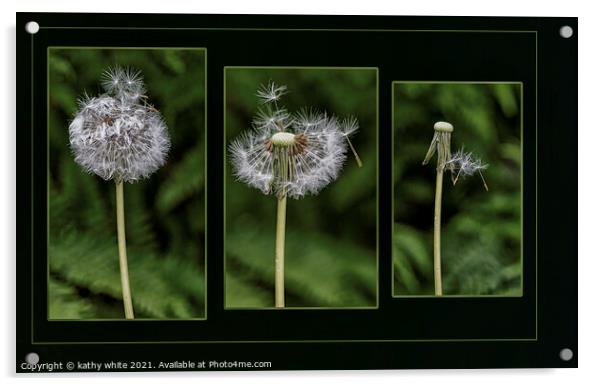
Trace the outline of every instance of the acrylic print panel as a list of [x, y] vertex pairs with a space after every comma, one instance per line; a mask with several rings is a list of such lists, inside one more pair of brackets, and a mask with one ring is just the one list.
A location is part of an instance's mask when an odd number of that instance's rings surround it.
[[[48, 316], [49, 320], [68, 319], [123, 319], [124, 312], [116, 227], [115, 180], [124, 179], [124, 212], [127, 259], [134, 317], [138, 319], [173, 319], [205, 318], [204, 241], [204, 155], [205, 51], [201, 49], [148, 49], [52, 47], [48, 51], [49, 168], [48, 173]], [[140, 155], [141, 163], [128, 165], [133, 175], [122, 175], [120, 167], [112, 168], [112, 154], [103, 157], [85, 146], [89, 143], [106, 145], [106, 151], [115, 153], [128, 146]], [[123, 90], [116, 89], [119, 82], [133, 82], [144, 81], [144, 89], [134, 89], [123, 98], [134, 98], [119, 115]], [[166, 145], [156, 143], [161, 139], [149, 136], [152, 119], [160, 120], [167, 129], [164, 134]], [[140, 134], [120, 137], [119, 128], [128, 124], [124, 117], [129, 111], [136, 122], [130, 124]], [[154, 146], [167, 153], [164, 160], [155, 162]], [[81, 119], [87, 120], [80, 128], [76, 121]], [[109, 106], [112, 97], [120, 102]], [[154, 141], [154, 145], [146, 146], [147, 141]], [[152, 114], [149, 119], [140, 114]]]
[[[393, 82], [393, 89], [393, 172], [394, 193], [393, 200], [393, 296], [435, 296], [435, 281], [440, 280], [443, 296], [522, 296], [522, 84], [517, 82]], [[434, 124], [440, 121], [447, 122], [452, 125], [450, 153], [444, 165], [441, 203], [440, 258], [441, 274], [435, 274], [433, 232], [436, 179], [439, 153], [435, 152], [429, 160], [425, 158], [434, 135]]]
[[[577, 19], [567, 18], [379, 17], [358, 16], [73, 14], [17, 13], [17, 149], [17, 231], [16, 372], [145, 371], [575, 367], [578, 359], [577, 330], [576, 184], [577, 174]], [[437, 178], [438, 144], [449, 143], [449, 154]], [[103, 79], [103, 72], [117, 65], [125, 70]], [[158, 138], [157, 133], [169, 134], [170, 150]], [[438, 201], [441, 205], [439, 233], [434, 219]], [[135, 137], [123, 137], [122, 127], [138, 132]], [[138, 136], [140, 127], [148, 127], [151, 137]], [[145, 90], [140, 89], [136, 70], [143, 76]], [[441, 261], [441, 275], [435, 276], [435, 261]], [[129, 159], [118, 151], [132, 149]]]
[[[270, 308], [281, 306], [275, 303], [275, 270], [284, 269], [285, 308], [364, 308], [377, 306], [377, 257], [376, 253], [377, 185], [377, 70], [372, 68], [240, 68], [234, 67], [225, 69], [225, 126], [228, 149], [226, 164], [225, 308]], [[278, 177], [287, 174], [287, 192], [284, 257], [283, 268], [274, 267], [279, 194]], [[290, 170], [283, 173], [274, 170], [272, 154], [279, 150], [272, 135], [281, 131], [296, 134]], [[335, 146], [321, 148], [321, 142], [337, 142]], [[247, 141], [249, 135], [253, 137], [253, 143]]]

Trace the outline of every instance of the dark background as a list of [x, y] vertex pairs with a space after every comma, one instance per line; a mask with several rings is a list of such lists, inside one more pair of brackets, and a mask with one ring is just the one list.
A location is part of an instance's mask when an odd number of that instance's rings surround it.
[[472, 153], [489, 166], [482, 173], [490, 191], [486, 191], [478, 173], [470, 177], [460, 178], [454, 187], [449, 170], [445, 173], [443, 183], [441, 244], [443, 295], [473, 295], [518, 296], [522, 295], [521, 221], [521, 85], [517, 83], [412, 83], [400, 82], [393, 85], [394, 127], [393, 159], [394, 203], [393, 253], [394, 267], [394, 296], [434, 295], [433, 266], [433, 221], [436, 166], [436, 154], [427, 165], [421, 165], [434, 133], [433, 123], [441, 120], [451, 122], [455, 127], [450, 139], [452, 152], [462, 149]]
[[[17, 223], [18, 244], [17, 359], [34, 350], [47, 360], [173, 360], [185, 358], [226, 360], [273, 360], [273, 369], [488, 367], [576, 367], [577, 356], [570, 362], [559, 361], [558, 351], [567, 346], [577, 353], [576, 250], [576, 34], [569, 40], [559, 38], [558, 27], [569, 23], [576, 32], [577, 19], [559, 18], [311, 17], [294, 16], [120, 15], [18, 14], [17, 20], [18, 118], [17, 152], [19, 165]], [[46, 189], [38, 189], [35, 182], [46, 180], [46, 137], [46, 95], [42, 92], [31, 95], [32, 83], [46, 85], [46, 47], [50, 45], [149, 46], [200, 46], [208, 48], [208, 161], [208, 185], [207, 272], [207, 321], [46, 322], [46, 311], [46, 196]], [[379, 310], [299, 310], [237, 311], [223, 310], [223, 178], [223, 69], [224, 65], [353, 66], [379, 67], [380, 184], [379, 261]], [[392, 299], [391, 294], [391, 116], [390, 84], [395, 80], [458, 80], [485, 81], [510, 79], [524, 82], [524, 199], [526, 209], [524, 219], [524, 289], [522, 298]], [[23, 31], [25, 23], [34, 18], [43, 27], [57, 26], [86, 27], [74, 29], [43, 28], [34, 38]], [[229, 28], [290, 28], [286, 31], [250, 30], [223, 30]], [[269, 341], [278, 343], [203, 343], [204, 341]], [[119, 342], [165, 342], [156, 346]], [[123, 27], [127, 29], [95, 29], [90, 26]], [[450, 28], [476, 32], [449, 32]], [[73, 344], [89, 340], [98, 344]], [[491, 32], [497, 30], [532, 32]]]
[[161, 112], [168, 128], [171, 144], [165, 165], [147, 179], [124, 186], [126, 234], [129, 270], [135, 318], [203, 318], [205, 313], [204, 246], [205, 223], [204, 219], [205, 57], [204, 50], [155, 49], [151, 50], [131, 49], [51, 48], [49, 52], [48, 72], [49, 76], [49, 175], [48, 179], [49, 221], [49, 247], [48, 319], [95, 319], [124, 317], [118, 259], [115, 214], [115, 183], [85, 172], [74, 161], [69, 144], [68, 125], [78, 109], [77, 100], [85, 94], [96, 96], [104, 92], [100, 86], [101, 76], [107, 68], [118, 65], [139, 70], [144, 78], [149, 103]]
[[[251, 123], [259, 105], [256, 94], [258, 87], [271, 81], [288, 86], [288, 92], [278, 103], [292, 114], [304, 107], [311, 107], [341, 118], [356, 116], [361, 129], [350, 139], [363, 162], [363, 167], [359, 168], [350, 149], [338, 178], [315, 195], [307, 195], [300, 199], [288, 198], [285, 255], [286, 307], [375, 307], [377, 303], [377, 132], [377, 69], [269, 68], [228, 68], [225, 73], [226, 101], [226, 143], [230, 144], [241, 133], [251, 129]], [[236, 180], [232, 173], [232, 165], [228, 154], [226, 168], [226, 258], [225, 307], [274, 307], [273, 267], [277, 199], [272, 195], [266, 196], [260, 191]]]

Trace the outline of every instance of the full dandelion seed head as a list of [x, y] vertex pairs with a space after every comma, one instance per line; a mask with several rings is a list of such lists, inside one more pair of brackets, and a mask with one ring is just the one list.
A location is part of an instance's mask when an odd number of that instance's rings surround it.
[[339, 172], [347, 157], [348, 136], [359, 129], [356, 118], [349, 118], [342, 121], [334, 116], [330, 116], [325, 112], [305, 108], [292, 115], [283, 108], [276, 107], [275, 103], [286, 90], [286, 86], [279, 86], [271, 82], [266, 86], [262, 86], [257, 94], [263, 104], [253, 122], [253, 130], [244, 132], [229, 145], [230, 158], [236, 177], [241, 181], [260, 190], [265, 194], [272, 194], [283, 197], [301, 198], [308, 194], [316, 194], [323, 188], [338, 177]]
[[76, 162], [87, 172], [94, 173], [106, 180], [133, 182], [149, 176], [164, 164], [170, 145], [170, 141], [167, 128], [159, 112], [145, 102], [146, 98], [144, 85], [140, 72], [129, 68], [113, 67], [103, 73], [102, 85], [107, 93], [94, 97], [84, 96], [79, 102], [79, 109], [69, 126], [69, 135], [70, 143]]

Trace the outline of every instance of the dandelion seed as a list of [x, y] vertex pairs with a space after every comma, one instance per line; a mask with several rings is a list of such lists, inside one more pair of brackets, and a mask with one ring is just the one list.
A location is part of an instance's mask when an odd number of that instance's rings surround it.
[[262, 108], [264, 109], [259, 109], [253, 121], [253, 125], [256, 130], [283, 130], [290, 126], [291, 122], [289, 119], [290, 116], [286, 109], [277, 109], [274, 111], [268, 108]]
[[264, 104], [278, 101], [281, 97], [287, 93], [287, 86], [285, 85], [280, 86], [275, 84], [272, 80], [266, 85], [262, 85], [259, 89], [256, 94]]
[[473, 156], [472, 152], [465, 152], [463, 148], [454, 153], [446, 163], [445, 168], [451, 172], [452, 180], [453, 184], [455, 185], [459, 178], [462, 177], [471, 176], [477, 173], [479, 174], [486, 190], [489, 190], [481, 170], [487, 169], [488, 165], [483, 163], [481, 160]]
[[308, 129], [316, 126], [322, 123], [328, 119], [327, 114], [312, 108], [308, 108], [304, 107], [295, 114], [294, 119], [294, 124], [300, 129]]
[[112, 95], [116, 98], [125, 102], [136, 103], [144, 96], [146, 92], [141, 72], [132, 68], [126, 67], [111, 67], [104, 72], [101, 79], [101, 84], [107, 93]]
[[350, 139], [350, 138], [359, 128], [359, 123], [355, 117], [348, 117], [343, 120], [341, 127], [345, 138], [356, 160], [358, 167], [362, 167], [363, 164]]

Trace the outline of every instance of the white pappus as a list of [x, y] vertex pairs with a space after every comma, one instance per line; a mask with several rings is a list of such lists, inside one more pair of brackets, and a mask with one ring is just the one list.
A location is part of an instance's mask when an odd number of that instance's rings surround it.
[[133, 182], [149, 176], [164, 164], [170, 145], [170, 141], [167, 127], [160, 114], [154, 107], [146, 102], [145, 88], [140, 72], [129, 68], [115, 67], [109, 69], [103, 74], [102, 85], [106, 93], [95, 97], [84, 96], [79, 102], [79, 109], [69, 126], [69, 138], [72, 151], [78, 164], [88, 172], [94, 173], [106, 180]]
[[481, 170], [487, 169], [488, 165], [483, 163], [480, 159], [476, 157], [470, 152], [465, 152], [463, 148], [451, 155], [445, 164], [445, 168], [451, 172], [452, 180], [454, 186], [460, 177], [472, 176], [476, 173], [479, 174], [486, 190], [489, 190]]
[[257, 93], [262, 105], [253, 121], [253, 129], [243, 133], [230, 144], [229, 151], [234, 173], [238, 180], [258, 189], [265, 194], [273, 194], [279, 197], [301, 198], [307, 194], [316, 194], [323, 188], [338, 177], [339, 172], [347, 157], [348, 146], [352, 149], [361, 167], [361, 162], [351, 144], [349, 137], [360, 129], [356, 118], [352, 117], [341, 120], [334, 116], [317, 110], [305, 108], [292, 115], [285, 108], [277, 106], [277, 102], [287, 91], [286, 86], [280, 86], [271, 82], [266, 86], [262, 86]]

